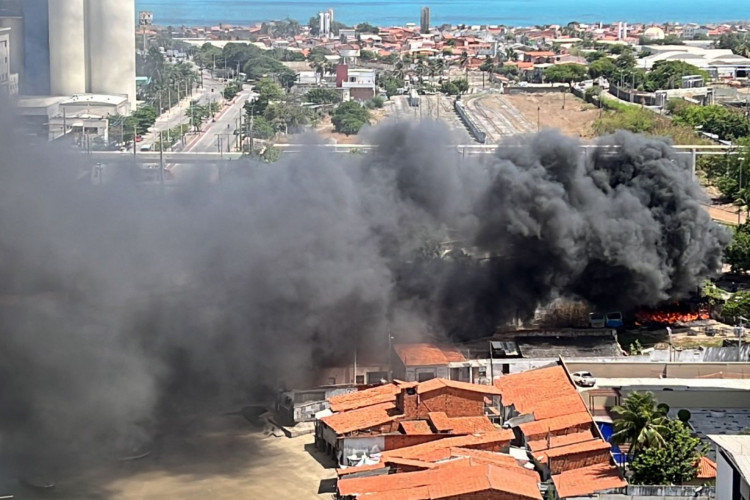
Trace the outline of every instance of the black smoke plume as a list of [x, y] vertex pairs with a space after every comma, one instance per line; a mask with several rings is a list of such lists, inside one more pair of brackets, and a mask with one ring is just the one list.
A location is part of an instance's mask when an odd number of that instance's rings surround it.
[[0, 451], [5, 471], [70, 463], [81, 457], [108, 457], [142, 439], [164, 418], [187, 402], [206, 405], [252, 398], [280, 384], [305, 385], [318, 368], [349, 358], [353, 347], [384, 350], [389, 328], [398, 339], [417, 339], [428, 333], [459, 338], [482, 337], [509, 320], [529, 318], [538, 306], [557, 296], [582, 297], [596, 306], [627, 307], [683, 297], [718, 269], [727, 237], [698, 204], [704, 195], [665, 143], [621, 133], [603, 141], [616, 147], [582, 157], [578, 142], [548, 132], [501, 147], [493, 157], [463, 157], [447, 145], [447, 131], [441, 124], [392, 124], [371, 130], [367, 139], [380, 147], [365, 155], [336, 156], [311, 147], [305, 155], [289, 155], [273, 166], [238, 161], [219, 183], [188, 182], [161, 195], [123, 179], [96, 187], [80, 179], [82, 157], [15, 134], [9, 116], [3, 112], [0, 133]]

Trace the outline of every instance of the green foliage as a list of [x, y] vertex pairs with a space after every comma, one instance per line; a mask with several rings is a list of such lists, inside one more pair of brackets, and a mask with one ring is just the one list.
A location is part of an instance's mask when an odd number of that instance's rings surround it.
[[263, 115], [270, 103], [284, 100], [286, 95], [281, 87], [268, 78], [259, 80], [254, 90], [259, 94], [253, 101], [246, 103], [245, 108], [247, 112], [256, 115]]
[[724, 198], [742, 206], [750, 206], [750, 138], [744, 138], [736, 140], [737, 149], [723, 156], [710, 156], [699, 159], [699, 167], [709, 182], [719, 190]]
[[464, 78], [460, 78], [453, 81], [459, 91], [459, 93], [463, 93], [468, 92], [469, 88], [469, 84], [468, 79]]
[[368, 33], [377, 34], [379, 33], [379, 29], [378, 27], [365, 22], [360, 24], [356, 26], [356, 31], [359, 33]]
[[638, 355], [642, 354], [643, 350], [643, 347], [639, 339], [635, 339], [635, 341], [629, 345], [629, 354], [632, 356]]
[[383, 108], [385, 101], [384, 97], [378, 96], [374, 96], [373, 98], [367, 101], [366, 100], [365, 106], [370, 109], [379, 108]]
[[739, 33], [735, 32], [733, 33], [728, 33], [722, 34], [716, 43], [717, 48], [724, 49], [730, 49], [735, 54], [750, 58], [750, 34], [746, 33]]
[[614, 444], [631, 443], [630, 454], [636, 456], [642, 450], [646, 448], [658, 448], [664, 446], [665, 440], [663, 433], [667, 419], [657, 407], [653, 393], [649, 392], [643, 393], [633, 392], [625, 399], [623, 406], [616, 406], [612, 411], [618, 417], [614, 422], [614, 431], [611, 440]]
[[698, 127], [702, 130], [709, 133], [718, 135], [720, 139], [729, 140], [750, 136], [750, 120], [742, 115], [742, 113], [734, 111], [720, 105], [698, 106], [692, 106], [691, 105], [678, 107], [673, 114], [676, 122], [687, 124], [693, 127]]
[[681, 88], [681, 80], [682, 76], [695, 75], [701, 75], [706, 83], [710, 78], [707, 72], [691, 64], [680, 61], [669, 60], [669, 61], [664, 60], [655, 62], [650, 72], [648, 73], [645, 88], [649, 91], [653, 91], [663, 89]]
[[257, 117], [253, 117], [252, 122], [252, 134], [253, 138], [259, 139], [266, 140], [272, 139], [275, 135], [275, 131], [272, 125], [262, 116]]
[[310, 117], [307, 110], [295, 103], [283, 102], [269, 104], [266, 109], [263, 115], [266, 120], [271, 124], [276, 131], [280, 132], [282, 131], [286, 133], [299, 131], [304, 126], [310, 123]]
[[687, 424], [689, 421], [691, 417], [691, 413], [689, 410], [685, 409], [680, 409], [677, 414], [679, 420], [684, 423]]
[[588, 75], [592, 78], [604, 77], [608, 79], [611, 79], [617, 69], [614, 63], [608, 58], [604, 57], [596, 60], [591, 63], [588, 68]]
[[595, 61], [603, 58], [608, 59], [607, 54], [606, 52], [598, 50], [597, 50], [590, 52], [586, 53], [585, 58], [587, 62], [591, 63]]
[[647, 133], [654, 129], [656, 116], [652, 111], [634, 106], [628, 106], [614, 113], [609, 113], [596, 121], [593, 127], [595, 132], [599, 135], [611, 134], [618, 130], [626, 130], [636, 133]]
[[440, 91], [448, 95], [457, 95], [461, 92], [453, 81], [444, 81], [441, 85]]
[[[737, 273], [743, 273], [750, 270], [750, 226], [746, 223], [741, 225], [736, 229], [730, 245], [725, 251], [725, 262], [731, 266], [732, 272]], [[730, 299], [723, 309], [724, 314], [745, 316], [750, 310], [733, 314], [733, 309], [740, 307], [738, 303]]]
[[398, 89], [403, 87], [404, 83], [403, 78], [400, 78], [394, 74], [390, 73], [386, 73], [378, 75], [378, 85], [385, 90], [386, 94], [389, 98], [397, 93]]
[[242, 85], [235, 82], [230, 82], [225, 88], [223, 92], [224, 98], [229, 101], [233, 100], [242, 89]]
[[280, 157], [280, 150], [272, 145], [268, 145], [261, 154], [261, 159], [267, 163], [275, 163]]
[[546, 68], [544, 72], [544, 79], [548, 82], [560, 82], [567, 83], [580, 81], [585, 79], [587, 74], [587, 69], [585, 66], [578, 64], [558, 64], [553, 66]]
[[724, 302], [724, 297], [721, 291], [714, 283], [710, 281], [706, 281], [703, 285], [701, 289], [700, 295], [702, 299], [708, 302], [711, 306], [715, 306], [719, 304]]
[[670, 410], [670, 406], [668, 404], [664, 403], [660, 403], [658, 404], [657, 405], [657, 409], [662, 415], [667, 416]]
[[730, 321], [734, 318], [741, 316], [747, 317], [750, 313], [750, 291], [739, 291], [733, 294], [726, 302], [723, 308], [722, 313], [723, 318]]
[[130, 122], [136, 124], [137, 133], [141, 135], [145, 134], [149, 128], [153, 126], [158, 116], [158, 112], [156, 108], [147, 105], [139, 107], [136, 111], [132, 113], [130, 117], [132, 121]]
[[647, 37], [643, 36], [639, 36], [639, 45], [684, 45], [683, 39], [678, 36], [672, 34], [668, 34], [662, 39], [651, 39]]
[[341, 101], [341, 94], [335, 90], [326, 88], [313, 88], [305, 94], [305, 99], [309, 102], [316, 104], [326, 104], [337, 103]]
[[370, 113], [367, 108], [354, 101], [349, 101], [341, 104], [335, 109], [332, 117], [332, 121], [335, 131], [341, 133], [348, 135], [356, 135], [362, 127], [370, 122]]
[[363, 62], [374, 61], [378, 59], [378, 55], [374, 52], [369, 50], [361, 50], [360, 53], [360, 58]]
[[663, 445], [658, 447], [652, 446], [646, 448], [634, 457], [629, 465], [632, 472], [631, 481], [636, 484], [661, 485], [683, 484], [694, 479], [698, 471], [698, 464], [704, 448], [700, 439], [692, 436], [688, 427], [682, 422], [678, 420], [671, 420], [662, 426]]

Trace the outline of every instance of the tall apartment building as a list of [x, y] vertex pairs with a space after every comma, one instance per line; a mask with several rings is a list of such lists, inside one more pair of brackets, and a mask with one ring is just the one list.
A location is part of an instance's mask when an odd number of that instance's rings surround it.
[[429, 33], [430, 29], [430, 7], [422, 7], [421, 11], [420, 24], [420, 31], [424, 34]]

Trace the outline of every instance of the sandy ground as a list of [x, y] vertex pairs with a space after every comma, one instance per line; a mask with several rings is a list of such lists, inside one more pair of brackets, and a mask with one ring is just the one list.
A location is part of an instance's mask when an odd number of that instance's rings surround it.
[[[536, 125], [538, 117], [541, 128], [556, 128], [566, 135], [588, 138], [593, 137], [592, 125], [599, 115], [599, 110], [594, 106], [570, 94], [554, 93], [544, 93], [542, 94], [519, 94], [502, 96], [506, 100], [523, 114], [526, 119]], [[565, 107], [563, 110], [563, 98]]]
[[[714, 220], [729, 225], [738, 225], [738, 218], [737, 207], [732, 205], [715, 205], [711, 206], [704, 206]], [[739, 213], [739, 222], [743, 224], [746, 220], [746, 212]]]
[[137, 461], [104, 463], [76, 476], [58, 479], [54, 490], [37, 492], [20, 488], [15, 493], [17, 498], [31, 499], [52, 498], [59, 500], [105, 499], [110, 500], [175, 499], [188, 500], [194, 499], [231, 500], [246, 498], [266, 499], [275, 498], [292, 498], [300, 500], [330, 498], [330, 494], [317, 495], [321, 479], [335, 477], [335, 469], [323, 467], [333, 465], [314, 448], [312, 434], [292, 439], [267, 436], [239, 415], [201, 417], [175, 429], [159, 441], [150, 456]]

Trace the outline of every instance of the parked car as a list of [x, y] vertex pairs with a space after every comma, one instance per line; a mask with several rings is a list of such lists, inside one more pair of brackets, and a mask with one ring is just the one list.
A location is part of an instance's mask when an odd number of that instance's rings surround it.
[[592, 328], [596, 328], [601, 329], [606, 327], [606, 321], [605, 314], [593, 312], [589, 314], [589, 326]]
[[583, 387], [592, 387], [596, 384], [596, 380], [594, 376], [590, 372], [586, 371], [573, 372], [572, 376], [573, 382], [577, 385]]

